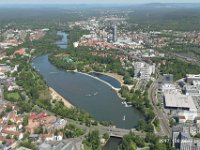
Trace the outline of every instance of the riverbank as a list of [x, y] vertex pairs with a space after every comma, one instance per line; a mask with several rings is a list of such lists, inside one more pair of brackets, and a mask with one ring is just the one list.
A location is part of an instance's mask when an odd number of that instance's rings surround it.
[[[118, 91], [122, 88], [117, 88], [112, 85], [109, 83], [97, 77], [93, 76], [88, 73], [78, 72], [80, 71], [74, 70], [76, 71], [71, 71], [74, 72], [88, 76], [97, 80], [104, 83], [105, 84], [111, 87], [113, 90]], [[68, 69], [68, 71], [69, 71], [69, 70]], [[97, 71], [97, 73], [98, 73], [98, 72]], [[114, 77], [114, 79], [115, 79], [115, 78]]]
[[50, 86], [49, 88], [50, 92], [53, 99], [57, 100], [61, 100], [67, 108], [74, 108], [74, 107], [69, 101], [64, 98], [52, 88]]
[[117, 73], [103, 72], [97, 72], [97, 73], [109, 76], [117, 80], [117, 82], [118, 80], [122, 87], [124, 84], [123, 76], [122, 75], [118, 75]]

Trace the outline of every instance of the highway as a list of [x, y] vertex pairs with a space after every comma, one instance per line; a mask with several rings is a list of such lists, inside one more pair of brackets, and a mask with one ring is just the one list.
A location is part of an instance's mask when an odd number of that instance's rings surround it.
[[171, 135], [171, 128], [169, 127], [169, 123], [167, 115], [160, 109], [159, 108], [157, 105], [157, 97], [156, 95], [158, 82], [156, 81], [154, 81], [151, 85], [148, 91], [149, 99], [150, 100], [153, 107], [155, 113], [159, 120], [161, 131], [161, 133], [157, 133], [161, 136], [166, 136], [170, 137]]

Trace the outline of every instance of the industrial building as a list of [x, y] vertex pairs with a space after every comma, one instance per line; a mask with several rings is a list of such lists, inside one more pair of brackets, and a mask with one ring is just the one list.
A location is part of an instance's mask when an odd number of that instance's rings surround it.
[[184, 116], [186, 120], [195, 120], [195, 119], [198, 115], [197, 111], [197, 107], [196, 107], [192, 97], [190, 96], [179, 94], [174, 94], [164, 93], [164, 100], [165, 108], [170, 110], [171, 114], [175, 116]]

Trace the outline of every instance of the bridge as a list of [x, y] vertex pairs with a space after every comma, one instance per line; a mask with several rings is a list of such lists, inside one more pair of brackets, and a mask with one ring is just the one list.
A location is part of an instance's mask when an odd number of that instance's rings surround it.
[[114, 129], [109, 129], [108, 132], [110, 136], [115, 137], [121, 138], [125, 135], [129, 134], [130, 132], [130, 130], [122, 129], [116, 128]]
[[121, 138], [125, 135], [129, 134], [131, 132], [135, 134], [136, 135], [144, 137], [146, 136], [146, 134], [142, 132], [136, 130], [135, 128], [131, 129], [124, 129], [120, 128], [108, 127], [101, 127], [102, 132], [108, 132], [110, 136], [115, 137]]

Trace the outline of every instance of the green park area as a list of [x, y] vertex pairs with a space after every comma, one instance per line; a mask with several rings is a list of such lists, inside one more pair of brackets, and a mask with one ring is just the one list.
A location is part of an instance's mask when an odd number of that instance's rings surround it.
[[5, 92], [4, 95], [5, 98], [10, 101], [14, 102], [20, 100], [20, 96], [18, 92]]

